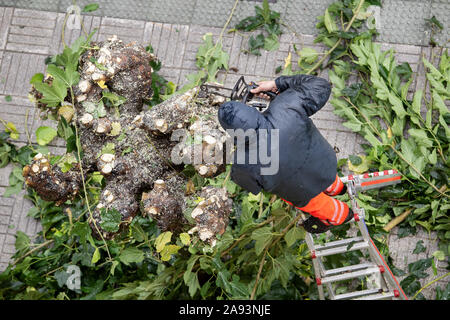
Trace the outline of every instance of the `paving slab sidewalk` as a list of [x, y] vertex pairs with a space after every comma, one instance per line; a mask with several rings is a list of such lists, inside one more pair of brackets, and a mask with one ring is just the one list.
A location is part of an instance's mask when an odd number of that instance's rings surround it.
[[[6, 7], [0, 7], [0, 113], [2, 119], [15, 123], [20, 134], [18, 141], [19, 145], [27, 143], [29, 138], [35, 143], [35, 131], [41, 124], [56, 126], [53, 122], [40, 120], [32, 104], [28, 99], [29, 80], [34, 73], [45, 72], [45, 59], [49, 56], [61, 52], [63, 48], [62, 40], [70, 44], [83, 33], [80, 29], [63, 28], [65, 17], [63, 13]], [[180, 86], [187, 82], [185, 75], [196, 71], [195, 55], [205, 33], [210, 32], [217, 38], [222, 28], [215, 26], [204, 26], [184, 22], [172, 23], [83, 15], [83, 23], [87, 33], [99, 28], [92, 40], [101, 41], [114, 34], [125, 41], [137, 41], [143, 45], [152, 44], [156, 55], [161, 59], [163, 66], [160, 73], [169, 80]], [[238, 72], [221, 73], [220, 77], [227, 86], [231, 86], [241, 74], [250, 80], [274, 79], [276, 66], [284, 65], [284, 60], [290, 51], [295, 62], [294, 44], [299, 50], [304, 46], [313, 46], [321, 52], [325, 49], [313, 43], [313, 35], [285, 33], [281, 37], [279, 50], [275, 52], [262, 52], [261, 56], [246, 55], [241, 51], [247, 45], [244, 37], [236, 33], [224, 33], [224, 50], [230, 54], [229, 66], [237, 68]], [[27, 216], [31, 203], [23, 198], [24, 190], [20, 194], [7, 198], [0, 196], [0, 271], [5, 269], [14, 251], [15, 233], [20, 230], [33, 237], [40, 229], [39, 222]], [[362, 152], [360, 145], [365, 140], [342, 125], [343, 120], [334, 115], [332, 106], [328, 103], [322, 110], [311, 118], [327, 140], [339, 150], [338, 159]], [[437, 248], [436, 242], [425, 233], [419, 233], [418, 238], [414, 237], [398, 238], [394, 229], [390, 239], [390, 248], [395, 261], [402, 268], [425, 255], [430, 256]], [[415, 84], [411, 86], [411, 92], [424, 81], [424, 74], [419, 62], [422, 56], [430, 57], [430, 47], [387, 43], [382, 43], [382, 49], [394, 48], [399, 62], [409, 62], [417, 76]], [[6, 168], [0, 169], [0, 194], [4, 193], [13, 166], [9, 164]], [[410, 255], [419, 237], [427, 248], [427, 252], [421, 255]], [[59, 154], [64, 153], [64, 141], [58, 139], [50, 145], [52, 152]], [[423, 292], [427, 298], [433, 299], [435, 295], [432, 286]], [[445, 279], [435, 284], [442, 287], [448, 283]], [[439, 275], [445, 272], [444, 266], [438, 266]], [[423, 285], [435, 276], [422, 280]], [[6, 101], [5, 96], [11, 96], [11, 101]], [[320, 76], [327, 77], [326, 72]]]

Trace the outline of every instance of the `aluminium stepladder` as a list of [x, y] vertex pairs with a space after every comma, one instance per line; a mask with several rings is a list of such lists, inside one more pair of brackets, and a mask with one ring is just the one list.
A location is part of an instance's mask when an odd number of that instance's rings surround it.
[[[324, 245], [315, 245], [313, 236], [309, 233], [306, 233], [305, 239], [311, 254], [320, 299], [325, 300], [324, 286], [326, 287], [330, 300], [342, 300], [346, 299], [363, 300], [407, 300], [407, 297], [369, 235], [368, 230], [364, 221], [365, 216], [365, 212], [364, 208], [360, 208], [356, 200], [358, 192], [390, 185], [395, 184], [400, 182], [401, 176], [396, 170], [386, 170], [382, 172], [367, 173], [363, 175], [351, 175], [341, 178], [342, 182], [347, 184], [347, 191], [349, 195], [352, 209], [354, 213], [354, 217], [349, 223], [355, 222], [361, 234], [360, 236], [325, 243]], [[339, 268], [326, 270], [322, 258], [328, 256], [347, 252], [356, 250], [368, 250], [370, 262], [366, 262]], [[353, 279], [361, 277], [371, 277], [374, 281], [370, 288], [362, 290], [337, 294], [334, 292], [332, 284], [341, 281]]]

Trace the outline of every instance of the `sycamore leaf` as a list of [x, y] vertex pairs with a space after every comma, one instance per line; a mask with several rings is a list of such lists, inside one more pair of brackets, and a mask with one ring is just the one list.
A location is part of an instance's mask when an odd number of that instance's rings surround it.
[[132, 263], [138, 263], [143, 261], [144, 259], [144, 254], [142, 251], [135, 247], [128, 247], [130, 248], [126, 248], [120, 253], [119, 258], [119, 260], [126, 265], [130, 265]]
[[286, 242], [289, 247], [294, 244], [297, 240], [304, 239], [305, 234], [304, 229], [294, 226], [294, 227], [289, 230], [286, 234], [284, 238]]
[[264, 49], [270, 51], [275, 51], [279, 49], [280, 44], [276, 35], [270, 35], [264, 39]]
[[63, 82], [69, 87], [74, 85], [78, 83], [79, 81], [79, 74], [69, 66], [66, 66], [65, 70], [62, 69], [53, 64], [49, 64], [47, 68], [47, 73], [51, 75], [52, 77], [57, 78]]
[[271, 231], [271, 227], [264, 227], [258, 229], [254, 231], [253, 232], [251, 236], [252, 239], [256, 240], [255, 245], [255, 251], [258, 256], [271, 241], [273, 236], [273, 235]]
[[46, 83], [39, 83], [37, 82], [33, 84], [36, 89], [43, 94], [43, 98], [38, 101], [46, 104], [50, 107], [54, 107], [63, 102], [67, 94], [67, 87], [63, 81], [57, 78], [54, 78], [51, 86]]

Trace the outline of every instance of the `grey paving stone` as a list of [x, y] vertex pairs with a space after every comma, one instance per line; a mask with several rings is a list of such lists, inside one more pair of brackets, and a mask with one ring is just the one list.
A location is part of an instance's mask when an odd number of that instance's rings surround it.
[[430, 9], [431, 1], [402, 1], [396, 0], [394, 1], [385, 1], [383, 4], [383, 8], [381, 11], [381, 17], [380, 40], [384, 42], [403, 43], [425, 44], [425, 19], [430, 17]]
[[56, 12], [58, 10], [58, 6], [59, 0], [44, 0], [46, 1], [38, 0], [0, 0], [0, 6], [10, 6], [18, 8], [23, 8], [40, 10], [47, 11], [52, 11]]
[[[95, 1], [87, 0], [79, 0], [75, 2], [81, 10], [88, 4], [96, 2], [95, 3], [99, 4], [99, 8], [95, 11], [87, 13], [82, 13], [83, 15], [106, 16], [128, 19], [143, 20], [148, 20], [151, 13], [151, 3], [156, 0], [132, 0], [122, 1], [100, 0]], [[67, 12], [68, 8], [73, 4], [73, 0], [61, 0], [58, 7], [59, 12], [63, 13]]]
[[0, 29], [0, 49], [4, 49], [6, 44], [7, 36], [9, 30], [13, 12], [13, 8], [8, 8], [0, 7], [0, 14], [1, 18]]
[[193, 21], [192, 17], [195, 7], [196, 1], [190, 0], [186, 1], [170, 0], [166, 0], [164, 1], [154, 1], [150, 3], [150, 7], [148, 15], [146, 19], [151, 21], [166, 22], [174, 23], [189, 24]]
[[145, 21], [131, 21], [123, 19], [116, 18], [102, 17], [100, 28], [98, 32], [98, 40], [102, 41], [113, 35], [117, 35], [119, 37], [124, 41], [128, 42], [133, 41], [141, 42], [144, 34]]
[[[6, 50], [12, 51], [44, 54], [48, 54], [52, 39], [51, 33], [52, 34], [56, 24], [56, 18], [57, 14], [52, 12], [45, 12], [32, 10], [16, 9], [15, 8], [11, 23], [11, 30], [9, 30], [6, 46]], [[18, 31], [18, 30], [23, 29], [25, 30]]]
[[286, 10], [286, 14], [284, 15], [284, 19], [288, 25], [292, 26], [298, 33], [307, 34], [317, 34], [315, 26], [317, 23], [317, 17], [324, 14], [325, 9], [334, 1], [330, 0], [322, 1], [316, 1], [300, 0], [298, 1], [290, 1], [287, 6]]

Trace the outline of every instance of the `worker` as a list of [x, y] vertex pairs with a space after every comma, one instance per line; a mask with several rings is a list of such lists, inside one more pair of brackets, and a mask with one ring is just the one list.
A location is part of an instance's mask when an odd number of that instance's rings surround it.
[[317, 129], [310, 117], [322, 108], [329, 98], [331, 91], [331, 86], [328, 81], [322, 78], [310, 75], [299, 74], [292, 76], [281, 76], [273, 80], [259, 82], [257, 88], [251, 90], [252, 93], [264, 98], [268, 98], [263, 91], [271, 91], [277, 94], [265, 111], [261, 113], [254, 108], [237, 101], [229, 101], [222, 104], [218, 111], [219, 122], [224, 129], [242, 129], [269, 130], [278, 129], [279, 139], [278, 147], [279, 167], [277, 174], [267, 175], [262, 175], [259, 169], [263, 166], [259, 160], [255, 165], [247, 162], [241, 163], [233, 161], [230, 178], [238, 185], [254, 194], [258, 194], [262, 190], [275, 194], [288, 203], [305, 212], [310, 214], [310, 218], [303, 222], [303, 226], [308, 233], [323, 233], [334, 227], [350, 221], [353, 217], [353, 213], [346, 203], [332, 197], [346, 193], [346, 187], [337, 175], [337, 158], [334, 150]]

